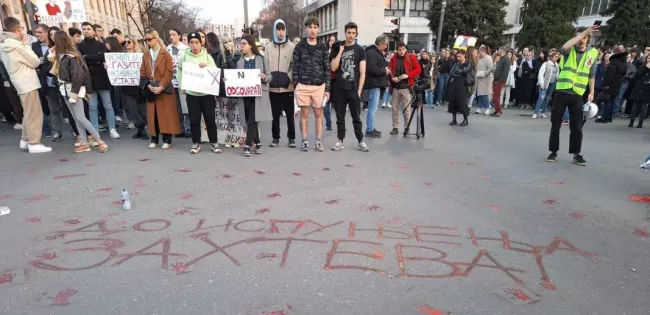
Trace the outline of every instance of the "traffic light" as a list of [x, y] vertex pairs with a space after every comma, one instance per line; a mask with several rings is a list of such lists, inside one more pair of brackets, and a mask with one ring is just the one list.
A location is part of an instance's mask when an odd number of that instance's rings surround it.
[[392, 40], [396, 42], [400, 42], [401, 41], [400, 24], [400, 18], [396, 18], [391, 20], [391, 23], [397, 26], [397, 28], [392, 30], [391, 32], [391, 36]]

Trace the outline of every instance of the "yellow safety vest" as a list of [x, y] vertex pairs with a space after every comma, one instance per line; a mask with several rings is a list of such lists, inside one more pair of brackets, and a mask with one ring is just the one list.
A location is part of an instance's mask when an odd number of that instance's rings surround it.
[[598, 49], [592, 48], [585, 52], [579, 62], [575, 59], [577, 59], [575, 47], [572, 46], [567, 60], [564, 60], [564, 54], [561, 58], [559, 64], [561, 70], [558, 79], [556, 87], [557, 90], [573, 90], [578, 95], [583, 95], [588, 87], [590, 69], [595, 62], [597, 62], [598, 54]]

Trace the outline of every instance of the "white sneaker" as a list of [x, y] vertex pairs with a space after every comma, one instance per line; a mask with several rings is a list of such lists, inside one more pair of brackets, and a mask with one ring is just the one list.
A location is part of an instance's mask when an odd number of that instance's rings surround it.
[[28, 148], [28, 142], [24, 140], [21, 139], [19, 145], [20, 149], [25, 150], [29, 149]]
[[51, 147], [47, 147], [41, 144], [37, 144], [35, 145], [28, 145], [29, 154], [30, 153], [42, 153], [51, 152], [52, 150], [52, 148]]
[[122, 118], [120, 116], [116, 116], [115, 119], [116, 122], [122, 122]]
[[384, 102], [381, 107], [384, 108], [386, 107], [386, 105]]
[[127, 129], [135, 129], [135, 126], [133, 122], [129, 122], [127, 126]]
[[390, 109], [392, 108], [392, 105], [391, 104], [387, 104], [386, 107]]
[[480, 108], [478, 108], [475, 113], [477, 114], [481, 114], [482, 113]]
[[119, 139], [120, 137], [119, 133], [115, 130], [117, 129], [110, 129], [110, 137], [114, 139]]
[[541, 115], [542, 118], [547, 118], [548, 116], [543, 113]]
[[165, 143], [162, 145], [162, 149], [167, 149], [171, 148], [171, 145], [169, 144]]
[[23, 128], [22, 124], [17, 124], [19, 123], [15, 124], [13, 128], [16, 130], [22, 130]]
[[489, 115], [490, 113], [490, 108], [489, 108], [485, 110], [485, 115]]
[[151, 149], [155, 149], [157, 146], [157, 144], [152, 142], [152, 143], [149, 144], [148, 148]]
[[537, 114], [533, 114], [532, 117], [532, 119], [536, 119], [537, 118]]
[[63, 118], [63, 123], [68, 124], [69, 124], [69, 119], [67, 118]]

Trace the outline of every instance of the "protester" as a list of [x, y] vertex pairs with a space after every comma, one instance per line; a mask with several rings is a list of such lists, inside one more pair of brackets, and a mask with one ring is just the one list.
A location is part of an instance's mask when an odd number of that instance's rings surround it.
[[[201, 150], [201, 120], [203, 116], [212, 152], [217, 153], [222, 153], [218, 143], [217, 136], [216, 115], [215, 111], [216, 105], [214, 96], [194, 91], [190, 88], [183, 90], [183, 94], [186, 94], [187, 105], [190, 119], [190, 125], [193, 145], [190, 150], [190, 154], [198, 154]], [[209, 67], [216, 68], [214, 60], [208, 53], [206, 49], [201, 47], [201, 39], [198, 32], [193, 32], [188, 35], [190, 49], [185, 51], [178, 62], [178, 70], [177, 77], [179, 85], [182, 86], [182, 69], [188, 64], [194, 64], [201, 68]]]
[[506, 52], [506, 47], [500, 47], [497, 52], [497, 58], [499, 58], [499, 62], [495, 61], [496, 65], [494, 71], [493, 91], [492, 98], [494, 105], [495, 111], [493, 114], [494, 117], [500, 117], [502, 114], [502, 97], [503, 91], [508, 80], [510, 67], [511, 67], [511, 61]]
[[111, 37], [115, 37], [118, 41], [118, 42], [122, 49], [125, 49], [126, 43], [124, 34], [118, 29], [116, 28], [110, 31], [110, 33]]
[[72, 27], [68, 29], [68, 33], [72, 38], [75, 45], [78, 45], [83, 39], [82, 33], [80, 29], [73, 27]]
[[516, 85], [515, 71], [517, 70], [517, 56], [510, 51], [508, 51], [507, 55], [510, 60], [508, 76], [504, 89], [502, 91], [501, 96], [502, 104], [503, 104], [502, 108], [507, 109], [510, 103], [511, 97], [511, 92], [515, 89]]
[[291, 65], [293, 61], [293, 53], [295, 46], [289, 42], [286, 33], [286, 25], [283, 20], [279, 19], [274, 22], [273, 37], [273, 41], [266, 46], [267, 52], [265, 56], [272, 78], [269, 84], [269, 94], [272, 113], [272, 138], [271, 147], [278, 147], [280, 139], [280, 120], [283, 112], [286, 112], [288, 147], [295, 148], [294, 96], [292, 78], [292, 72]]
[[439, 74], [438, 81], [437, 85], [438, 91], [436, 98], [437, 103], [443, 103], [445, 99], [446, 87], [449, 79], [449, 75], [452, 67], [455, 61], [450, 57], [450, 52], [446, 49], [441, 49], [441, 57], [438, 61], [438, 68]]
[[[11, 84], [10, 76], [3, 62], [0, 59], [0, 82], [2, 85], [0, 92], [5, 95], [8, 103], [6, 104], [10, 104], [13, 116], [15, 122], [13, 128], [16, 130], [23, 130], [22, 122], [23, 124], [23, 109], [19, 98], [16, 90], [12, 83]], [[7, 122], [12, 122], [11, 118], [7, 118]]]
[[388, 68], [388, 62], [384, 59], [383, 52], [388, 48], [388, 36], [381, 34], [375, 40], [375, 44], [366, 48], [366, 71], [365, 84], [364, 88], [369, 91], [368, 110], [366, 122], [366, 137], [377, 138], [381, 138], [381, 132], [376, 129], [374, 122], [376, 112], [381, 101], [381, 89], [388, 87], [388, 76], [391, 72]]
[[[332, 90], [332, 103], [334, 104], [337, 121], [337, 134], [338, 140], [332, 149], [334, 151], [339, 151], [343, 149], [346, 130], [345, 122], [346, 110], [348, 106], [352, 117], [354, 130], [358, 143], [358, 149], [364, 152], [370, 151], [363, 139], [362, 121], [360, 117], [361, 107], [360, 99], [366, 79], [366, 54], [364, 49], [360, 45], [356, 44], [356, 40], [358, 33], [358, 27], [354, 22], [350, 22], [344, 25], [346, 41], [338, 45], [334, 45], [332, 49], [337, 55], [330, 54], [331, 64], [331, 71], [336, 73], [336, 78]], [[375, 99], [378, 101], [378, 94]]]
[[147, 111], [148, 133], [151, 137], [150, 149], [156, 148], [159, 143], [161, 133], [163, 142], [162, 149], [170, 149], [172, 141], [172, 135], [180, 133], [180, 127], [176, 101], [175, 91], [172, 84], [173, 74], [173, 57], [163, 48], [164, 44], [155, 30], [150, 29], [145, 32], [144, 40], [149, 48], [144, 52], [142, 65], [140, 70], [141, 82], [140, 86], [144, 91], [147, 101]]
[[[332, 122], [331, 115], [332, 103], [331, 98], [326, 99], [326, 104], [324, 108], [324, 116], [325, 120], [326, 130], [331, 131], [332, 129]], [[333, 45], [337, 42], [336, 35], [335, 37], [332, 33], [329, 37], [327, 45], [328, 49], [328, 55], [331, 56], [332, 54], [332, 49]], [[334, 72], [330, 72], [330, 76], [331, 86], [335, 83], [336, 75]]]
[[[467, 59], [475, 74], [478, 70], [479, 60], [479, 53], [477, 48], [473, 47], [468, 47], [465, 54]], [[477, 83], [475, 79], [475, 83], [471, 85], [469, 93], [470, 93], [468, 104], [468, 114], [470, 112], [476, 97], [477, 87]], [[476, 113], [481, 115], [480, 107], [476, 106], [478, 107]]]
[[242, 56], [237, 63], [237, 69], [259, 69], [262, 88], [262, 97], [245, 97], [239, 98], [238, 104], [240, 113], [240, 117], [244, 115], [246, 122], [246, 141], [243, 150], [245, 157], [251, 157], [251, 146], [255, 145], [254, 154], [260, 154], [264, 151], [260, 139], [259, 122], [272, 120], [273, 118], [269, 96], [269, 89], [268, 85], [273, 79], [267, 59], [260, 54], [255, 44], [254, 38], [250, 35], [243, 35], [239, 45]]
[[601, 105], [602, 113], [602, 117], [596, 120], [597, 123], [605, 123], [612, 122], [617, 108], [616, 103], [618, 100], [617, 96], [623, 94], [627, 88], [627, 82], [623, 83], [628, 70], [628, 62], [625, 61], [630, 59], [627, 52], [616, 49], [613, 54], [609, 58], [609, 63], [605, 71], [603, 82], [602, 93], [596, 94], [598, 103]]
[[636, 128], [642, 128], [644, 119], [646, 118], [650, 101], [650, 54], [648, 54], [644, 57], [644, 61], [635, 73], [634, 77], [635, 83], [630, 95], [630, 99], [634, 102], [633, 106], [634, 106], [628, 127], [633, 127], [636, 116], [640, 119]]
[[182, 132], [176, 137], [191, 137], [190, 122], [187, 105], [186, 96], [179, 88], [180, 88], [177, 78], [178, 72], [178, 61], [188, 48], [188, 46], [181, 41], [181, 31], [173, 27], [169, 32], [170, 43], [167, 47], [167, 52], [172, 55], [174, 68], [174, 75], [172, 81], [173, 86], [175, 90], [177, 99], [177, 109], [180, 121], [181, 130]]
[[302, 140], [301, 151], [305, 152], [309, 150], [308, 140], [308, 121], [311, 106], [313, 110], [315, 118], [316, 144], [316, 151], [323, 153], [324, 149], [321, 142], [323, 125], [323, 108], [324, 100], [329, 98], [330, 90], [330, 64], [328, 60], [328, 50], [325, 44], [318, 43], [317, 36], [319, 32], [320, 25], [318, 19], [314, 17], [308, 17], [304, 24], [306, 28], [307, 39], [298, 43], [294, 49], [292, 73], [295, 85], [295, 93], [296, 101], [301, 111], [300, 124], [302, 136]]
[[470, 87], [474, 84], [476, 74], [474, 68], [471, 63], [466, 60], [465, 52], [459, 50], [456, 54], [456, 62], [452, 67], [450, 73], [448, 86], [445, 94], [446, 100], [448, 103], [448, 112], [452, 114], [452, 120], [449, 125], [457, 125], [457, 114], [460, 113], [463, 115], [463, 120], [460, 124], [460, 126], [467, 126], [469, 110], [467, 100], [469, 96]]
[[410, 91], [413, 87], [416, 79], [421, 73], [421, 69], [416, 56], [408, 52], [407, 48], [405, 43], [401, 42], [397, 44], [397, 54], [393, 56], [389, 63], [389, 67], [391, 74], [391, 83], [390, 88], [392, 95], [392, 124], [393, 128], [390, 134], [395, 135], [399, 133], [398, 127], [399, 125], [399, 111], [402, 111], [404, 118], [404, 124], [406, 130], [407, 126], [410, 116], [412, 95]]
[[539, 65], [537, 60], [533, 58], [535, 51], [529, 50], [527, 55], [524, 58], [518, 71], [518, 74], [521, 79], [521, 83], [518, 88], [519, 92], [518, 99], [520, 105], [522, 109], [531, 108], [534, 100], [535, 88], [537, 84], [537, 77], [539, 69]]
[[50, 61], [56, 64], [52, 71], [57, 75], [62, 87], [61, 92], [74, 119], [73, 123], [79, 131], [80, 143], [74, 150], [75, 153], [91, 152], [91, 147], [86, 132], [90, 133], [96, 142], [100, 153], [104, 153], [108, 151], [108, 147], [92, 124], [85, 116], [83, 101], [88, 95], [93, 93], [90, 73], [88, 68], [85, 63], [84, 59], [77, 50], [72, 38], [63, 31], [56, 31], [54, 38], [54, 42], [55, 46], [50, 55], [51, 57]]
[[78, 45], [78, 50], [84, 58], [91, 75], [93, 92], [96, 92], [89, 95], [88, 103], [90, 120], [96, 130], [99, 128], [98, 106], [100, 97], [106, 114], [111, 138], [118, 139], [120, 136], [116, 129], [116, 122], [115, 113], [113, 108], [110, 89], [111, 85], [108, 76], [107, 71], [104, 66], [106, 48], [104, 43], [96, 39], [96, 37], [104, 38], [100, 34], [96, 34], [96, 27], [87, 22], [81, 23], [85, 39]]
[[[137, 131], [131, 138], [135, 139], [149, 140], [149, 137], [145, 128], [147, 124], [147, 115], [146, 106], [139, 86], [122, 86], [122, 98], [124, 106], [128, 115], [128, 119], [134, 126]], [[127, 36], [125, 39], [125, 51], [128, 53], [143, 53], [141, 46], [131, 37]]]
[[546, 112], [549, 104], [555, 91], [560, 69], [557, 63], [561, 53], [556, 51], [550, 54], [548, 60], [541, 65], [538, 75], [538, 80], [537, 84], [539, 89], [537, 103], [536, 101], [535, 110], [532, 119], [536, 119], [538, 114], [543, 118], [547, 118]]
[[43, 113], [38, 92], [40, 85], [38, 76], [35, 69], [40, 66], [40, 60], [32, 50], [23, 43], [24, 37], [19, 20], [12, 17], [8, 17], [3, 20], [4, 28], [8, 31], [3, 31], [0, 37], [0, 58], [4, 64], [11, 81], [15, 87], [24, 111], [22, 135], [19, 146], [22, 150], [27, 150], [31, 153], [43, 153], [52, 151], [52, 148], [44, 146], [41, 142], [43, 119]]
[[[206, 48], [206, 33], [202, 30], [200, 29], [196, 31], [200, 36], [202, 47]], [[189, 44], [189, 34], [188, 36], [188, 46]]]
[[[494, 64], [492, 58], [488, 52], [488, 48], [483, 45], [479, 47], [479, 56], [478, 69], [476, 75], [476, 83], [477, 85], [476, 94], [478, 105], [477, 113], [482, 113], [479, 111], [484, 110], [485, 115], [490, 115], [490, 103], [489, 96], [492, 95]], [[500, 117], [499, 113], [496, 117]]]
[[[95, 37], [96, 40], [100, 42], [104, 42], [105, 39], [103, 27], [102, 26], [98, 24], [93, 24], [95, 25], [91, 25], [95, 33], [94, 37]], [[83, 29], [83, 22], [82, 24], [82, 31]]]

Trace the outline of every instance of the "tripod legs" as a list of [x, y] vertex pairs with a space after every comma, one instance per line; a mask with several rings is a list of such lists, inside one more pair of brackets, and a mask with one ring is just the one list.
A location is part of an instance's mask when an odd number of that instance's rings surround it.
[[410, 126], [414, 116], [416, 116], [416, 134], [417, 139], [424, 135], [424, 124], [423, 111], [422, 106], [419, 106], [415, 107], [413, 111], [412, 111], [407, 124], [404, 131], [403, 135], [406, 136], [410, 133], [409, 132]]

